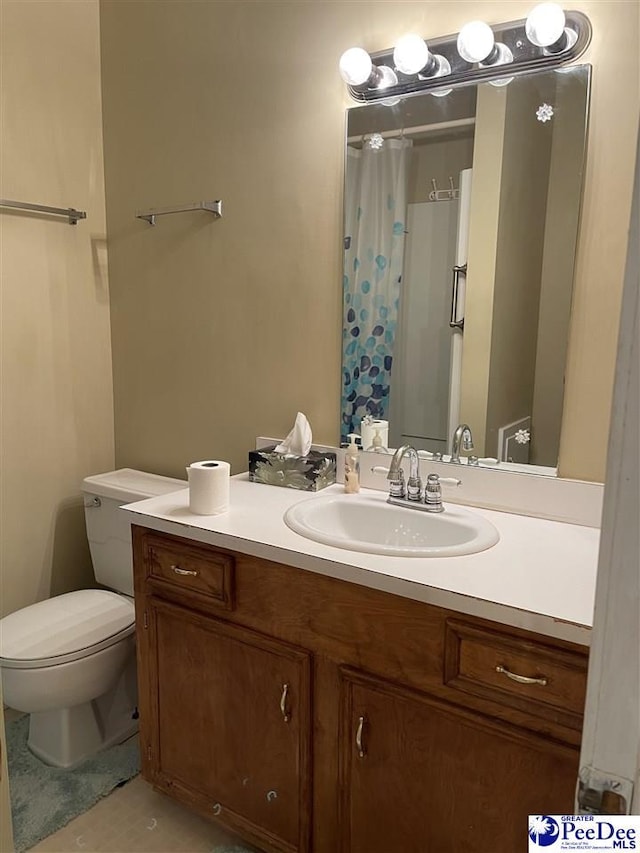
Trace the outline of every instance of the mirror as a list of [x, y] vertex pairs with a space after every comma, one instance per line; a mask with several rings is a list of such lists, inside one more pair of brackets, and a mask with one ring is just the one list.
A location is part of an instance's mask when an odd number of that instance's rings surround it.
[[390, 448], [410, 443], [420, 450], [450, 456], [457, 425], [470, 425], [474, 450], [461, 450], [463, 462], [470, 453], [484, 465], [555, 474], [560, 440], [565, 365], [585, 154], [590, 66], [578, 66], [509, 78], [505, 86], [488, 83], [455, 89], [440, 97], [428, 94], [348, 109], [345, 182], [341, 439], [351, 432], [361, 433], [366, 450], [374, 437]]

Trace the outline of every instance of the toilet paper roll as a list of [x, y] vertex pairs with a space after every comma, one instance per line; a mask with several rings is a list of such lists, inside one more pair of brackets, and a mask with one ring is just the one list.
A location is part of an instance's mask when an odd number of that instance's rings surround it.
[[378, 420], [374, 419], [369, 424], [362, 422], [361, 429], [362, 448], [367, 451], [373, 444], [373, 440], [377, 430], [381, 439], [383, 448], [388, 448], [388, 439], [389, 425], [387, 420]]
[[229, 501], [230, 467], [229, 463], [219, 460], [205, 460], [192, 463], [186, 468], [189, 484], [189, 508], [192, 513], [200, 515], [215, 515], [228, 511]]

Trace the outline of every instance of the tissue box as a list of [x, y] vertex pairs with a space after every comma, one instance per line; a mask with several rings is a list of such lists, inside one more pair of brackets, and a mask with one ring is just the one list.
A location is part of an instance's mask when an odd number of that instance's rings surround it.
[[311, 451], [305, 456], [286, 455], [275, 451], [275, 445], [249, 452], [249, 478], [251, 482], [280, 486], [307, 491], [318, 491], [336, 482], [336, 453], [325, 451]]

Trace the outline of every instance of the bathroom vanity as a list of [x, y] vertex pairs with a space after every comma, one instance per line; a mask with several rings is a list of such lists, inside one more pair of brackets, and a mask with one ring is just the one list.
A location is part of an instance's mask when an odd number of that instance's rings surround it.
[[[214, 818], [266, 851], [313, 851], [317, 853], [512, 853], [525, 848], [528, 814], [572, 813], [586, 683], [588, 630], [594, 588], [598, 533], [595, 529], [481, 511], [500, 525], [501, 542], [482, 554], [433, 560], [360, 555], [306, 540], [284, 527], [282, 511], [308, 495], [251, 483], [240, 477], [232, 481], [231, 510], [225, 517], [190, 516], [187, 490], [131, 505], [135, 576], [143, 775], [150, 783], [206, 816]], [[557, 576], [577, 590], [572, 600], [547, 614]], [[475, 594], [474, 584], [498, 588], [502, 572], [507, 599], [494, 601]], [[519, 593], [532, 601], [530, 612], [520, 606]], [[538, 572], [526, 579], [538, 559]], [[549, 565], [552, 551], [560, 563]]]

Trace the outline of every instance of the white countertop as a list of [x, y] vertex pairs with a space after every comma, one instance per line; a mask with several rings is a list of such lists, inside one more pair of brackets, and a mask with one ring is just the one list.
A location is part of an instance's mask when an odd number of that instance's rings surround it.
[[[342, 485], [332, 486], [317, 494], [251, 483], [246, 473], [231, 478], [230, 511], [218, 516], [196, 516], [188, 510], [188, 488], [124, 506], [132, 523], [362, 585], [446, 608], [587, 645], [592, 624], [599, 541], [599, 529], [473, 507], [467, 509], [491, 521], [500, 532], [500, 541], [487, 551], [465, 556], [432, 558], [390, 557], [349, 551], [311, 541], [288, 529], [282, 516], [290, 506], [302, 500], [317, 500], [328, 494], [343, 493]], [[362, 493], [384, 503], [387, 493], [363, 488]]]

